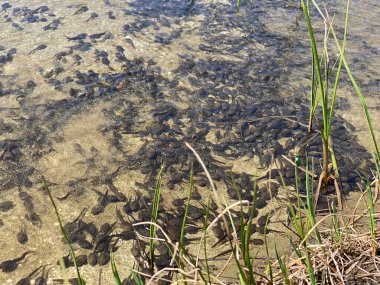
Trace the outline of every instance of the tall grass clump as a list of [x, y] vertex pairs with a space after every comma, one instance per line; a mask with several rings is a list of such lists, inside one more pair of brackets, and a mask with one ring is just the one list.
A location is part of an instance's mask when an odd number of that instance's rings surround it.
[[[342, 65], [342, 56], [340, 59], [337, 71], [334, 75], [333, 72], [330, 68], [327, 45], [330, 29], [325, 32], [324, 44], [322, 50], [322, 55], [319, 54], [315, 38], [314, 31], [311, 20], [309, 2], [307, 1], [301, 0], [301, 4], [306, 20], [312, 51], [312, 65], [311, 88], [311, 100], [309, 124], [309, 135], [313, 130], [313, 123], [316, 113], [317, 108], [320, 104], [322, 111], [322, 120], [317, 119], [322, 140], [322, 172], [320, 176], [314, 203], [314, 208], [316, 208], [320, 191], [329, 185], [331, 180], [334, 180], [334, 182], [338, 198], [338, 204], [340, 209], [343, 208], [341, 194], [341, 190], [336, 182], [336, 177], [334, 177], [334, 170], [329, 166], [330, 160], [336, 168], [337, 167], [335, 162], [332, 159], [333, 148], [330, 135], [331, 133], [332, 118], [335, 106], [337, 91]], [[329, 91], [329, 82], [332, 77], [335, 77], [332, 93], [331, 95]], [[346, 43], [347, 25], [345, 25], [343, 43], [343, 53]]]

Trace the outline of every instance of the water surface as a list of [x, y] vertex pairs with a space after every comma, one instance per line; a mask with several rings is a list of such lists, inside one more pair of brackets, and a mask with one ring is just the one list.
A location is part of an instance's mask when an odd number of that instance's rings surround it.
[[[56, 261], [69, 253], [61, 239], [52, 207], [45, 192], [41, 187], [41, 174], [46, 177], [65, 224], [75, 219], [86, 208], [83, 221], [86, 225], [92, 223], [99, 229], [102, 224], [116, 222], [115, 208], [124, 209], [123, 216], [139, 220], [149, 220], [149, 216], [144, 215], [144, 205], [132, 212], [124, 207], [125, 201], [115, 201], [112, 184], [131, 201], [144, 199], [149, 206], [160, 166], [164, 163], [163, 204], [174, 212], [165, 218], [181, 217], [181, 208], [171, 204], [173, 200], [187, 196], [190, 167], [193, 157], [183, 141], [191, 143], [204, 159], [222, 195], [232, 200], [237, 198], [232, 176], [249, 200], [253, 177], [259, 177], [259, 198], [261, 205], [257, 215], [255, 239], [262, 240], [262, 218], [273, 209], [276, 214], [271, 220], [269, 240], [276, 236], [283, 237], [281, 224], [286, 218], [284, 205], [285, 195], [278, 183], [279, 172], [272, 173], [272, 186], [268, 187], [269, 170], [272, 158], [293, 157], [295, 148], [303, 144], [306, 132], [310, 70], [309, 43], [303, 17], [296, 1], [244, 1], [240, 14], [236, 14], [234, 4], [227, 1], [198, 1], [192, 6], [186, 1], [111, 1], [110, 6], [105, 2], [54, 1], [34, 1], [12, 1], [11, 7], [1, 10], [0, 93], [0, 203], [5, 203], [0, 216], [2, 222], [0, 247], [4, 250], [0, 262], [17, 257], [27, 250], [33, 251], [16, 270], [10, 273], [0, 272], [0, 282], [14, 284], [40, 265], [48, 264], [50, 279], [62, 278]], [[379, 3], [374, 0], [352, 2], [347, 50], [347, 58], [366, 98], [376, 135], [380, 139], [379, 60]], [[370, 173], [373, 148], [359, 102], [344, 73], [334, 119], [333, 139], [341, 169], [343, 190], [346, 194], [361, 187], [359, 175]], [[195, 162], [195, 186], [201, 197], [200, 202], [194, 201], [192, 223], [200, 223], [204, 214], [201, 204], [207, 197], [207, 182], [199, 165]], [[126, 266], [133, 266], [130, 241], [118, 241], [115, 258], [123, 275], [129, 274]], [[327, 6], [331, 14], [337, 13], [336, 24], [342, 26], [345, 1], [330, 1]], [[96, 284], [101, 267], [86, 265], [81, 267], [88, 284]], [[309, 155], [314, 157], [318, 168], [320, 153], [320, 138], [318, 134], [308, 145]], [[283, 161], [285, 180], [291, 186], [295, 179], [292, 166]], [[28, 234], [28, 243], [20, 244], [17, 240], [17, 233], [24, 228]], [[78, 255], [87, 255], [99, 249], [85, 249], [74, 243]], [[113, 278], [107, 265], [101, 274], [105, 284]], [[92, 235], [85, 231], [80, 240], [93, 241]], [[111, 233], [116, 234], [123, 231], [118, 222]], [[101, 204], [106, 193], [114, 197]], [[217, 241], [215, 235], [210, 235], [211, 244]], [[102, 211], [93, 208], [104, 204]], [[75, 276], [71, 267], [68, 275]], [[322, 24], [316, 30], [323, 32]]]

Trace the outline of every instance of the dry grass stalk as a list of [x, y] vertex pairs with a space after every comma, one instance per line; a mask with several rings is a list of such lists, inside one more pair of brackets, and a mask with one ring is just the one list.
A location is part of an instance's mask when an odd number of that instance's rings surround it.
[[[331, 238], [332, 234], [325, 234], [321, 245], [313, 245], [308, 247], [313, 263], [317, 280], [323, 284], [379, 284], [380, 280], [380, 258], [376, 256], [372, 256], [372, 242], [369, 232], [365, 235], [361, 234], [350, 234], [339, 244]], [[307, 269], [299, 257], [292, 255], [289, 259], [288, 265], [291, 281], [295, 284], [309, 284], [309, 279]], [[277, 263], [273, 263], [273, 266], [278, 269], [278, 274], [275, 274], [275, 279], [274, 284], [282, 284], [282, 277]], [[376, 232], [376, 239], [377, 243], [380, 239], [380, 233]], [[263, 281], [263, 284], [271, 284]]]

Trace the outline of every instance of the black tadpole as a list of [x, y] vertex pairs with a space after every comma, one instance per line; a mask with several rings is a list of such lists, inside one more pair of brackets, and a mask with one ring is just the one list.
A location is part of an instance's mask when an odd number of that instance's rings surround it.
[[95, 189], [91, 189], [94, 190], [97, 194], [101, 195], [100, 196], [98, 200], [98, 204], [92, 208], [91, 212], [93, 215], [97, 215], [104, 212], [105, 207], [106, 207], [109, 202], [108, 197], [108, 190], [109, 192], [108, 188], [104, 194], [99, 191]]
[[30, 54], [35, 53], [37, 51], [42, 50], [47, 48], [47, 45], [46, 44], [42, 44], [40, 45], [28, 53]]
[[17, 239], [20, 244], [26, 244], [28, 241], [28, 236], [26, 230], [25, 224], [23, 224], [20, 230], [17, 234]]
[[106, 32], [102, 32], [100, 33], [96, 33], [89, 36], [89, 37], [91, 40], [95, 40], [100, 38], [106, 34]]
[[107, 186], [109, 187], [110, 191], [114, 193], [119, 199], [120, 202], [125, 202], [127, 200], [126, 196], [115, 187], [112, 181], [112, 180], [108, 181], [107, 182]]
[[79, 34], [73, 37], [67, 37], [66, 35], [66, 37], [69, 41], [82, 40], [86, 38], [87, 36], [87, 34], [86, 33], [83, 33]]
[[108, 66], [110, 70], [115, 70], [110, 66], [110, 62], [108, 58], [106, 57], [102, 57], [101, 61], [104, 65]]
[[43, 285], [48, 284], [48, 271], [45, 271], [47, 265], [45, 265], [42, 270], [42, 274], [38, 277], [35, 279], [35, 283], [33, 284], [38, 285]]
[[47, 31], [48, 30], [56, 30], [59, 26], [61, 23], [61, 19], [62, 21], [63, 17], [58, 19], [53, 20], [52, 22], [47, 25], [43, 27], [43, 30]]
[[108, 11], [106, 14], [108, 15], [108, 18], [113, 20], [117, 18], [114, 16], [112, 11]]
[[5, 11], [13, 6], [7, 2], [6, 2], [2, 4], [1, 7], [2, 9], [0, 11]]
[[125, 41], [126, 43], [130, 44], [133, 48], [134, 50], [135, 48], [135, 46], [132, 40], [128, 38], [126, 38]]
[[3, 272], [7, 273], [12, 272], [17, 269], [17, 268], [19, 264], [18, 262], [24, 259], [28, 254], [32, 252], [33, 251], [25, 251], [21, 256], [11, 260], [7, 260], [3, 262], [0, 264], [0, 268]]
[[16, 284], [17, 285], [28, 285], [30, 284], [32, 279], [34, 275], [35, 274], [43, 267], [47, 266], [46, 265], [42, 265], [38, 267], [31, 272], [25, 277], [19, 280]]
[[91, 12], [91, 16], [85, 21], [87, 22], [96, 18], [99, 16], [97, 13], [93, 12], [92, 14]]
[[125, 50], [122, 46], [118, 45], [117, 44], [116, 49], [117, 51], [121, 53], [124, 53]]
[[126, 221], [119, 210], [118, 209], [117, 207], [116, 209], [116, 214], [120, 222], [120, 224], [123, 229], [124, 230], [129, 231], [133, 231], [133, 227], [131, 223]]
[[80, 14], [88, 11], [90, 9], [86, 6], [83, 6], [79, 8], [73, 15]]

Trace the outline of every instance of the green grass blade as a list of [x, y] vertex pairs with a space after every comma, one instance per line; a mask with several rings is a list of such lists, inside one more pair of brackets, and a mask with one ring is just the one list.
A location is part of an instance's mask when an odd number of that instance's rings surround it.
[[306, 246], [305, 245], [306, 256], [304, 257], [302, 253], [299, 249], [290, 238], [290, 243], [293, 250], [296, 254], [300, 260], [306, 267], [308, 271], [309, 275], [310, 283], [314, 285], [316, 284], [316, 280], [314, 271], [313, 264], [311, 260], [310, 255]]
[[132, 270], [131, 273], [133, 279], [135, 283], [133, 284], [136, 285], [145, 285], [144, 281], [143, 280], [140, 275], [140, 274], [137, 273]]
[[[156, 223], [158, 214], [160, 198], [161, 194], [160, 195], [162, 184], [162, 174], [164, 167], [164, 165], [162, 165], [158, 175], [154, 194], [153, 205], [152, 214], [151, 219], [152, 223]], [[149, 251], [150, 261], [149, 259], [151, 269], [153, 269], [154, 255], [154, 243], [155, 229], [155, 225], [151, 223], [150, 228], [150, 234], [149, 247], [150, 253]]]
[[301, 223], [301, 227], [303, 227], [302, 220], [301, 205], [301, 201], [299, 191], [299, 181], [298, 172], [298, 168], [299, 167], [295, 166], [295, 180], [296, 196], [297, 202], [298, 212], [297, 214], [299, 218]]
[[240, 11], [241, 1], [242, 0], [237, 0], [236, 3], [236, 8], [238, 12]]
[[207, 279], [209, 284], [211, 284], [211, 280], [209, 264], [208, 260], [207, 241], [207, 230], [208, 224], [209, 212], [211, 200], [211, 193], [209, 190], [207, 205], [205, 218], [203, 232], [203, 245], [205, 261], [206, 271]]
[[283, 281], [286, 285], [290, 285], [291, 284], [289, 278], [289, 274], [288, 270], [286, 266], [286, 262], [284, 257], [284, 259], [280, 257], [277, 247], [277, 244], [275, 244], [275, 248], [276, 258], [280, 267], [281, 273], [282, 273]]
[[[334, 86], [331, 103], [329, 119], [328, 132], [329, 134], [331, 130], [331, 125], [333, 112], [335, 108], [335, 105], [337, 90], [340, 77], [341, 70], [343, 65], [343, 56], [340, 56], [340, 58], [337, 72], [336, 73]], [[348, 0], [347, 4], [345, 20], [344, 34], [343, 38], [342, 49], [342, 53], [344, 56], [344, 53], [346, 45], [347, 36], [348, 24], [349, 6], [349, 2]], [[329, 27], [329, 30], [331, 30], [331, 27]]]
[[111, 253], [111, 267], [114, 277], [115, 281], [117, 285], [121, 285], [122, 283], [121, 279], [120, 279], [116, 265], [114, 259], [114, 255], [115, 254]]
[[306, 21], [309, 33], [313, 57], [313, 62], [315, 63], [317, 79], [318, 84], [320, 92], [320, 97], [322, 101], [323, 123], [324, 127], [324, 131], [322, 134], [323, 139], [328, 140], [327, 131], [328, 118], [327, 113], [327, 107], [328, 102], [325, 97], [325, 93], [324, 88], [325, 84], [322, 78], [322, 73], [317, 49], [314, 35], [314, 31], [311, 23], [309, 5], [305, 4], [304, 0], [301, 0], [301, 4], [303, 11], [304, 14], [306, 18]]
[[301, 240], [304, 239], [305, 236], [304, 231], [302, 227], [302, 225], [300, 221], [302, 218], [297, 215], [293, 205], [292, 204], [290, 200], [288, 201], [289, 205], [288, 207], [292, 218], [292, 222], [295, 228], [298, 235]]
[[272, 215], [271, 213], [269, 216], [268, 214], [266, 221], [264, 231], [264, 239], [265, 249], [267, 257], [267, 269], [270, 280], [273, 284], [273, 272], [270, 260], [269, 253], [268, 245], [267, 240], [267, 227], [270, 219]]
[[373, 249], [374, 249], [376, 245], [375, 232], [376, 229], [374, 215], [375, 217], [374, 202], [374, 201], [371, 187], [369, 181], [367, 181], [367, 190], [368, 202], [369, 208], [368, 206], [369, 222], [370, 234], [372, 242]]
[[244, 228], [246, 226], [241, 226], [243, 227], [244, 231], [244, 241], [242, 242], [242, 246], [244, 249], [243, 254], [245, 262], [245, 267], [248, 268], [250, 283], [255, 284], [255, 280], [254, 275], [252, 260], [250, 253], [250, 241], [252, 234], [252, 223], [254, 215], [256, 209], [257, 189], [257, 180], [255, 180], [253, 188], [253, 199], [251, 207], [249, 209], [249, 216], [246, 228]]
[[[314, 206], [314, 198], [313, 183], [310, 183], [310, 176], [306, 174], [306, 185], [305, 183], [306, 191], [306, 196], [307, 214], [309, 223], [311, 228], [316, 224], [316, 220]], [[317, 240], [320, 244], [322, 243], [320, 234], [317, 227], [316, 229], [315, 227], [314, 233]], [[306, 173], [309, 173], [309, 165], [308, 158], [306, 158]], [[314, 168], [313, 166], [312, 172], [314, 175]]]
[[[304, 237], [304, 231], [299, 221], [300, 220], [298, 219], [303, 217], [298, 217], [294, 208], [293, 203], [292, 203], [288, 192], [287, 192], [288, 208], [292, 218], [292, 222], [300, 239], [303, 239]], [[286, 191], [287, 191], [288, 191], [284, 180], [283, 175], [281, 171], [279, 171], [279, 173], [282, 184]]]
[[55, 212], [60, 228], [62, 234], [66, 243], [68, 244], [70, 252], [70, 254], [73, 260], [74, 266], [76, 270], [77, 278], [80, 285], [85, 285], [84, 281], [81, 276], [77, 263], [74, 251], [70, 242], [63, 227], [58, 210], [58, 209], [51, 194], [50, 190], [46, 181], [44, 177], [42, 175], [42, 180], [44, 187], [47, 192], [51, 202], [54, 208]]
[[[330, 23], [330, 25], [333, 36], [335, 40], [336, 47], [338, 48], [342, 62], [353, 86], [360, 100], [366, 119], [367, 123], [371, 136], [375, 149], [375, 158], [376, 162], [377, 172], [380, 173], [380, 152], [374, 132], [372, 124], [364, 96], [363, 95], [348, 65], [344, 55], [344, 50], [341, 46], [337, 37], [334, 29], [332, 25], [332, 23]], [[348, 15], [348, 9], [347, 7], [346, 17], [346, 21], [347, 21]], [[351, 1], [347, 0], [347, 5], [349, 8], [349, 2]]]
[[[245, 271], [241, 264], [240, 263], [239, 259], [236, 253], [236, 249], [233, 245], [231, 240], [230, 237], [227, 237], [229, 241], [230, 245], [232, 251], [236, 266], [237, 266], [239, 279], [242, 279], [243, 281], [242, 285], [243, 284], [250, 284], [248, 279], [245, 273]], [[235, 234], [237, 233], [236, 228], [234, 224], [233, 218], [230, 211], [228, 209], [227, 213], [229, 217], [233, 231]]]
[[191, 163], [190, 178], [190, 182], [189, 193], [186, 205], [185, 210], [184, 216], [181, 228], [180, 240], [180, 244], [181, 248], [180, 251], [180, 255], [183, 254], [184, 240], [184, 236], [187, 218], [189, 206], [190, 206], [191, 199], [194, 185], [193, 180], [194, 171], [193, 170], [193, 162]]
[[312, 57], [312, 63], [311, 82], [311, 89], [310, 93], [311, 98], [310, 105], [310, 113], [309, 122], [308, 133], [310, 134], [312, 130], [313, 119], [314, 117], [317, 105], [318, 104], [316, 99], [317, 97], [317, 88], [315, 80], [315, 60], [313, 56]]
[[62, 275], [63, 275], [62, 277], [64, 284], [65, 285], [70, 285], [69, 280], [68, 282], [68, 277], [66, 268], [65, 263], [63, 258], [62, 256], [59, 260], [59, 263]]

